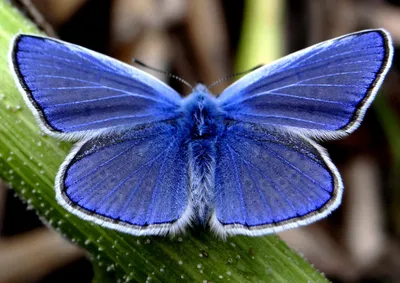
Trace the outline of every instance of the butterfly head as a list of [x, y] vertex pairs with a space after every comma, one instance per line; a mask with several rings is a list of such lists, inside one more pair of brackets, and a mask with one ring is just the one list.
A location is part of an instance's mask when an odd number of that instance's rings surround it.
[[216, 103], [216, 99], [204, 84], [197, 84], [194, 88], [192, 93], [188, 97], [184, 99], [183, 108], [187, 118], [186, 120], [190, 125], [191, 131], [191, 135], [193, 139], [202, 139], [211, 137], [216, 135], [217, 126], [221, 123], [218, 122], [220, 118], [222, 113]]

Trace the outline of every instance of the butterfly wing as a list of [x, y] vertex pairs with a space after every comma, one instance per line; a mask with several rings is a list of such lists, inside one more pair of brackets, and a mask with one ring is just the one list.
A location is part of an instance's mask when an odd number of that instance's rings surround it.
[[27, 103], [35, 114], [45, 132], [49, 134], [61, 137], [79, 137], [98, 134], [110, 129], [170, 119], [176, 117], [181, 98], [173, 89], [151, 76], [137, 69], [106, 56], [75, 45], [45, 37], [26, 35], [18, 35], [12, 43], [10, 58], [11, 68], [14, 72], [16, 81]]
[[123, 133], [103, 136], [93, 139], [83, 141], [77, 144], [61, 167], [56, 179], [56, 196], [60, 204], [72, 213], [106, 227], [135, 235], [152, 235], [174, 233], [183, 229], [188, 224], [191, 212], [188, 195], [188, 172], [186, 151], [181, 135], [174, 126], [166, 123], [157, 123], [155, 125], [132, 129]]
[[226, 111], [228, 117], [236, 121], [253, 122], [288, 127], [293, 130], [309, 136], [335, 137], [354, 131], [358, 126], [384, 78], [390, 66], [393, 53], [391, 41], [389, 34], [383, 30], [366, 30], [324, 42], [290, 55], [257, 70], [242, 78], [222, 92], [218, 99], [221, 108]]
[[337, 170], [324, 150], [314, 142], [306, 137], [286, 133], [272, 129], [267, 129], [244, 123], [236, 123], [229, 126], [217, 145], [215, 181], [215, 211], [210, 221], [212, 229], [221, 235], [247, 234], [252, 236], [278, 232], [286, 229], [308, 224], [324, 217], [338, 206], [341, 199], [343, 187], [342, 182]]

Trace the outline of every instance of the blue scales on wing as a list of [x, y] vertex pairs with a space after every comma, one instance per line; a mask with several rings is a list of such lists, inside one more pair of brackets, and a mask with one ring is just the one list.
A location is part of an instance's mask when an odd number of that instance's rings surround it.
[[172, 88], [141, 71], [111, 58], [89, 50], [79, 46], [47, 38], [28, 35], [19, 35], [14, 41], [13, 49], [11, 54], [15, 73], [22, 87], [27, 95], [27, 100], [46, 132], [68, 136], [72, 132], [81, 132], [129, 126], [142, 123], [166, 120], [176, 116], [176, 110], [180, 104], [180, 96]]
[[321, 43], [290, 55], [257, 70], [239, 80], [222, 92], [219, 98], [220, 105], [230, 118], [237, 121], [251, 122], [289, 127], [299, 129], [304, 134], [310, 134], [316, 136], [329, 136], [329, 133], [343, 134], [351, 132], [357, 128], [391, 64], [392, 51], [389, 34], [382, 30], [371, 30], [348, 35]]
[[137, 235], [174, 233], [188, 225], [191, 209], [188, 205], [188, 181], [186, 149], [175, 127], [166, 123], [157, 123], [150, 126], [134, 128], [123, 133], [108, 135], [79, 143], [66, 160], [57, 178], [57, 190], [59, 202], [68, 204], [67, 208], [82, 217], [111, 228]]
[[342, 189], [342, 183], [336, 168], [331, 162], [322, 148], [308, 138], [290, 134], [270, 128], [266, 128], [245, 123], [235, 123], [228, 126], [217, 147], [215, 182], [215, 212], [210, 223], [214, 229], [222, 234], [238, 234], [259, 235], [276, 232], [312, 222], [325, 216], [339, 205]]

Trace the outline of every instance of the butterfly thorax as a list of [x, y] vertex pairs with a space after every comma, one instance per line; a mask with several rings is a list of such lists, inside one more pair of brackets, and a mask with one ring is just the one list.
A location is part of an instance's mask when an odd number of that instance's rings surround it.
[[190, 133], [187, 144], [189, 156], [190, 187], [191, 201], [195, 211], [197, 222], [206, 224], [213, 209], [209, 205], [214, 203], [214, 190], [213, 186], [214, 182], [215, 158], [215, 144], [223, 126], [221, 110], [219, 111], [215, 99], [205, 86], [201, 85], [197, 85], [191, 95], [184, 100], [184, 110], [186, 114], [186, 126]]
[[183, 109], [186, 114], [186, 118], [187, 123], [186, 127], [190, 129], [191, 139], [195, 140], [200, 139], [207, 139], [215, 137], [218, 131], [218, 127], [221, 125], [220, 121], [221, 117], [221, 113], [218, 109], [215, 98], [208, 90], [205, 86], [200, 84], [195, 87], [193, 91], [184, 101]]

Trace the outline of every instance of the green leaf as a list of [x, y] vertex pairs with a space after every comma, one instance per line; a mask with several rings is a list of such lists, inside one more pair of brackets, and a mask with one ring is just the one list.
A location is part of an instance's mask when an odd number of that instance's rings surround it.
[[93, 261], [95, 273], [94, 282], [126, 282], [130, 281], [173, 282], [225, 282], [326, 282], [325, 278], [275, 236], [250, 238], [242, 236], [229, 238], [226, 242], [218, 239], [208, 231], [192, 232], [173, 239], [158, 237], [135, 237], [106, 229], [75, 217], [67, 212], [56, 203], [53, 187], [54, 179], [58, 168], [68, 152], [71, 145], [56, 140], [41, 133], [31, 112], [25, 105], [10, 73], [7, 58], [11, 39], [17, 32], [38, 33], [35, 27], [25, 19], [4, 0], [0, 1], [0, 177], [7, 181], [21, 198], [28, 204], [28, 208], [33, 208], [44, 221], [60, 232], [63, 236], [88, 250]]

